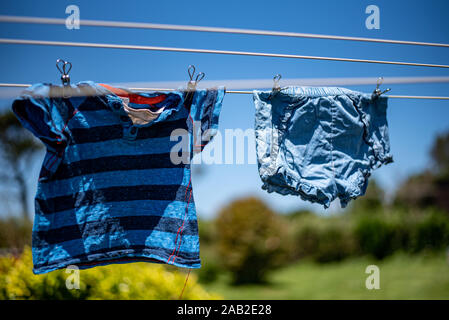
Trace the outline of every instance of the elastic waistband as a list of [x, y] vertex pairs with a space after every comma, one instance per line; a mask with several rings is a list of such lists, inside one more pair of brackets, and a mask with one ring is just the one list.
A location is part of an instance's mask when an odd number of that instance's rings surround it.
[[345, 88], [333, 87], [286, 87], [281, 89], [281, 94], [293, 95], [297, 96], [300, 95], [308, 97], [321, 97], [325, 96], [346, 95], [356, 95], [359, 93]]

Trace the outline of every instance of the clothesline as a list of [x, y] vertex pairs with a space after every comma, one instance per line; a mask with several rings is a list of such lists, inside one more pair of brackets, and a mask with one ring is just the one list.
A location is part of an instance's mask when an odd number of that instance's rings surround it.
[[[354, 62], [429, 67], [449, 68], [449, 65], [434, 64], [410, 62], [375, 60], [329, 57], [283, 54], [237, 51], [200, 49], [134, 45], [76, 42], [54, 41], [0, 38], [0, 43], [11, 44], [86, 47], [161, 51], [178, 52], [203, 53], [239, 55], [290, 58], [335, 61]], [[246, 34], [276, 36], [297, 37], [342, 40], [373, 42], [429, 46], [449, 47], [449, 44], [408, 41], [339, 36], [310, 34], [304, 33], [284, 32], [261, 30], [209, 27], [176, 25], [157, 24], [147, 23], [92, 20], [82, 20], [80, 24], [88, 26], [152, 29], [208, 32]], [[25, 17], [0, 15], [0, 22], [23, 23], [50, 24], [65, 24], [65, 19], [54, 18]], [[389, 97], [394, 98], [435, 99], [448, 99], [448, 97], [434, 96], [419, 96], [389, 95]], [[132, 90], [160, 90], [167, 91], [175, 89], [145, 87], [143, 88], [129, 88]], [[26, 87], [26, 84], [12, 84], [2, 83], [0, 87]], [[227, 90], [228, 93], [245, 94], [251, 94], [253, 91], [235, 90]]]
[[[327, 77], [325, 78], [282, 78], [282, 84], [286, 86], [341, 86], [364, 85], [376, 85], [378, 81], [378, 77]], [[201, 85], [205, 87], [211, 87], [223, 85], [230, 89], [263, 89], [272, 87], [273, 83], [273, 79], [218, 79], [216, 80], [202, 80]], [[393, 84], [413, 84], [436, 83], [449, 83], [449, 76], [411, 76], [397, 77], [389, 76], [382, 78], [382, 85]], [[127, 87], [155, 87], [174, 88], [185, 85], [185, 81], [153, 81], [151, 82], [129, 82], [113, 83], [114, 86]], [[31, 84], [7, 83], [0, 83], [0, 87], [26, 87]]]
[[[291, 32], [263, 30], [231, 28], [196, 26], [165, 24], [134, 22], [107, 21], [101, 20], [88, 20], [84, 19], [80, 21], [80, 25], [85, 26], [122, 28], [145, 29], [171, 30], [174, 31], [184, 31], [205, 32], [218, 33], [239, 34], [272, 36], [306, 38], [351, 41], [382, 43], [412, 45], [441, 47], [449, 47], [449, 44], [441, 43], [424, 42], [400, 40], [358, 37], [329, 35]], [[0, 22], [13, 23], [51, 24], [66, 25], [66, 19], [62, 18], [46, 18], [38, 17], [16, 16], [0, 15]]]
[[83, 47], [98, 48], [121, 49], [156, 51], [178, 52], [195, 53], [203, 53], [216, 54], [233, 55], [266, 57], [287, 58], [301, 59], [320, 60], [328, 61], [351, 62], [366, 63], [381, 64], [425, 67], [444, 68], [449, 68], [449, 65], [422, 63], [395, 61], [377, 60], [346, 58], [315, 56], [288, 54], [267, 53], [257, 52], [239, 51], [223, 50], [203, 49], [168, 47], [154, 46], [134, 45], [116, 44], [80, 42], [54, 41], [21, 39], [4, 38], [0, 38], [0, 44], [16, 44], [33, 45], [56, 46]]
[[[416, 99], [442, 100], [449, 100], [449, 97], [445, 96], [434, 96], [402, 95], [384, 95], [390, 98]], [[126, 87], [130, 90], [137, 91], [174, 91], [179, 89], [167, 88], [163, 88], [141, 87], [130, 87], [122, 85], [114, 84], [114, 86]], [[30, 84], [5, 83], [4, 83], [0, 83], [0, 88], [9, 88], [7, 87], [16, 88], [25, 88], [31, 86]], [[253, 94], [253, 91], [239, 90], [226, 90], [226, 93], [237, 94]], [[434, 79], [436, 80], [441, 80], [436, 82], [448, 82], [446, 77], [434, 77], [437, 78], [443, 78], [441, 79]], [[419, 81], [414, 83], [420, 83]], [[445, 79], [447, 81], [442, 81]], [[392, 81], [388, 83], [393, 83]], [[412, 83], [411, 81], [407, 83]], [[55, 95], [51, 97], [56, 97]], [[82, 93], [83, 95], [86, 93]]]

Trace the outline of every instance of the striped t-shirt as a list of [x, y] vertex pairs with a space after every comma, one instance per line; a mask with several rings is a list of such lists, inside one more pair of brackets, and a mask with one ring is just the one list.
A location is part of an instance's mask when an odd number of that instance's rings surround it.
[[198, 226], [192, 191], [190, 160], [196, 150], [201, 150], [216, 132], [224, 92], [224, 88], [190, 91], [139, 93], [86, 81], [66, 88], [49, 84], [37, 84], [32, 86], [13, 102], [13, 110], [22, 124], [45, 144], [46, 152], [40, 173], [35, 201], [35, 215], [32, 240], [34, 273], [39, 274], [74, 265], [84, 268], [115, 263], [142, 261], [163, 263], [190, 268], [200, 268]]

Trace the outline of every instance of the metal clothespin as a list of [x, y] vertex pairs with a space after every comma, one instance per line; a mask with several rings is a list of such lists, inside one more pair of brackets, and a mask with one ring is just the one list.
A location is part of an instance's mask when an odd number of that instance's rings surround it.
[[188, 70], [189, 77], [190, 79], [187, 84], [187, 89], [185, 93], [184, 100], [184, 104], [186, 108], [190, 111], [190, 108], [196, 88], [197, 84], [205, 77], [205, 73], [201, 72], [196, 75], [195, 80], [194, 78], [196, 69], [194, 65], [189, 65]]
[[196, 69], [194, 65], [189, 65], [188, 70], [189, 77], [190, 79], [187, 85], [187, 90], [189, 91], [193, 91], [195, 90], [198, 83], [205, 77], [205, 73], [201, 72], [196, 75], [195, 80], [192, 79], [194, 78]]
[[280, 85], [279, 87], [279, 82], [282, 77], [281, 74], [278, 74], [274, 76], [273, 79], [274, 84], [272, 90], [273, 91], [277, 92], [281, 90]]
[[61, 75], [61, 79], [63, 87], [63, 97], [68, 99], [69, 95], [65, 93], [67, 93], [66, 87], [70, 87], [70, 78], [69, 73], [71, 70], [72, 66], [71, 62], [66, 61], [62, 59], [57, 59], [56, 64], [57, 69], [60, 71]]
[[390, 88], [385, 89], [387, 90], [381, 91], [379, 88], [383, 81], [383, 77], [379, 77], [377, 81], [376, 89], [373, 91], [372, 96], [372, 100], [374, 100], [378, 98], [381, 95], [391, 90]]
[[276, 74], [273, 78], [273, 82], [274, 82], [273, 86], [272, 91], [269, 96], [270, 100], [274, 95], [275, 94], [281, 90], [281, 87], [279, 86], [279, 82], [282, 77], [281, 74]]

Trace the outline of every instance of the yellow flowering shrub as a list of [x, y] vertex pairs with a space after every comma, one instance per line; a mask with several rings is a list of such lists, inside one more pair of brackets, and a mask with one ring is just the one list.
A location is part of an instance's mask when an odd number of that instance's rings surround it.
[[[73, 285], [73, 272], [68, 272], [64, 269], [41, 275], [33, 275], [32, 270], [32, 257], [31, 250], [27, 247], [19, 258], [11, 256], [0, 257], [0, 300], [5, 299], [165, 299], [178, 299], [185, 282], [187, 273], [162, 265], [150, 263], [134, 263], [109, 265], [79, 271], [79, 289], [68, 289], [66, 282]], [[196, 276], [192, 272], [190, 276], [183, 295], [182, 299], [219, 299], [219, 296], [206, 292], [197, 282]]]

